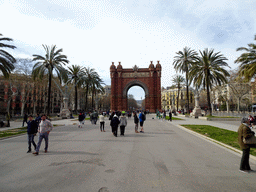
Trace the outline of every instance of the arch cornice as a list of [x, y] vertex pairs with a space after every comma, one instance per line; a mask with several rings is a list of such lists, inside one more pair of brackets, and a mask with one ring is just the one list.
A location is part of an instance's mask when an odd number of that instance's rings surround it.
[[123, 90], [123, 97], [127, 97], [127, 93], [129, 89], [133, 86], [139, 86], [144, 89], [145, 93], [145, 97], [148, 97], [149, 95], [149, 91], [147, 85], [139, 80], [132, 80], [134, 81], [129, 81], [131, 82], [127, 83]]

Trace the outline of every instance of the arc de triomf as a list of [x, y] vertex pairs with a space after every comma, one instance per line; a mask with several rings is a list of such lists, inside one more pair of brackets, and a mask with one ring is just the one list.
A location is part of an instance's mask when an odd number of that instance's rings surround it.
[[110, 68], [111, 84], [111, 111], [119, 111], [128, 110], [127, 94], [129, 89], [133, 86], [139, 86], [143, 88], [145, 92], [145, 110], [152, 112], [156, 112], [157, 109], [161, 109], [161, 73], [162, 67], [158, 60], [155, 67], [152, 60], [148, 68], [138, 68], [136, 65], [132, 68], [123, 69], [120, 61], [116, 68], [113, 61]]

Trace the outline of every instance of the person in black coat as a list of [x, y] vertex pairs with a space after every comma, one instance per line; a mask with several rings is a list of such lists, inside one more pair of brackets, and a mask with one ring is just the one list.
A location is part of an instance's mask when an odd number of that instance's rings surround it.
[[34, 148], [35, 149], [36, 149], [36, 145], [34, 141], [34, 137], [38, 131], [38, 125], [36, 121], [34, 120], [33, 119], [32, 115], [29, 115], [29, 121], [27, 122], [27, 126], [28, 142], [28, 149], [27, 153], [30, 153], [31, 151], [31, 143], [33, 144]]
[[135, 133], [139, 133], [138, 128], [139, 119], [136, 112], [134, 112], [134, 117], [135, 129]]
[[117, 115], [114, 115], [112, 119], [110, 124], [112, 128], [113, 135], [116, 137], [117, 137], [118, 125], [119, 127], [120, 122]]
[[172, 111], [170, 109], [169, 114], [169, 121], [172, 121]]

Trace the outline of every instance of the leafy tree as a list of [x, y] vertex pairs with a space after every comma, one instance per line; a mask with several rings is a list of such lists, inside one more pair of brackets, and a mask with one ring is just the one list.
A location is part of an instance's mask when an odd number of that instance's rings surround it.
[[[16, 61], [14, 57], [6, 51], [1, 48], [9, 48], [13, 49], [17, 48], [15, 46], [3, 43], [3, 41], [14, 41], [11, 38], [3, 37], [1, 38], [0, 39], [0, 70], [2, 74], [3, 74], [5, 78], [9, 78], [9, 75], [14, 68], [14, 64]], [[4, 35], [0, 34], [0, 37]]]
[[193, 50], [187, 47], [186, 46], [183, 50], [176, 53], [177, 54], [174, 58], [174, 60], [173, 64], [175, 69], [180, 72], [185, 73], [186, 87], [186, 91], [187, 107], [187, 111], [189, 114], [189, 71], [191, 67], [191, 66], [195, 61], [197, 57], [198, 54]]
[[[249, 45], [248, 43], [248, 48], [244, 47], [241, 47], [236, 50], [239, 51], [245, 51], [245, 53], [241, 54], [237, 59], [235, 62], [236, 63], [240, 63], [239, 70], [239, 78], [244, 78], [244, 80], [248, 82], [249, 81], [255, 76], [256, 72], [256, 44], [250, 43]], [[256, 34], [255, 36], [255, 41], [256, 39]]]
[[42, 79], [46, 74], [48, 77], [48, 96], [47, 111], [47, 115], [51, 114], [50, 113], [50, 108], [51, 88], [52, 82], [53, 72], [55, 72], [60, 80], [61, 81], [65, 79], [67, 79], [67, 72], [63, 65], [65, 65], [69, 62], [66, 55], [62, 55], [63, 50], [62, 49], [58, 49], [57, 50], [56, 45], [50, 47], [46, 45], [42, 45], [46, 53], [45, 56], [37, 55], [33, 55], [33, 61], [37, 61], [36, 62], [33, 68], [32, 75], [34, 79], [38, 78]]
[[227, 77], [229, 76], [229, 72], [223, 67], [229, 67], [227, 63], [225, 61], [228, 59], [219, 53], [221, 52], [214, 53], [213, 49], [210, 50], [206, 49], [203, 51], [204, 52], [200, 51], [200, 56], [198, 56], [196, 62], [191, 66], [191, 70], [189, 76], [190, 79], [197, 88], [201, 88], [206, 89], [207, 95], [207, 97], [208, 107], [210, 111], [210, 115], [212, 115], [211, 105], [210, 98], [210, 89], [215, 85], [222, 85], [223, 83], [227, 83]]
[[73, 84], [75, 89], [75, 99], [74, 97], [75, 103], [75, 112], [77, 113], [78, 100], [77, 96], [78, 88], [81, 87], [86, 76], [85, 72], [83, 67], [77, 65], [73, 65], [70, 67], [68, 67], [68, 72], [67, 70], [68, 78], [66, 81], [67, 84]]
[[177, 89], [178, 87], [177, 100], [177, 109], [178, 111], [179, 101], [180, 89], [181, 89], [183, 84], [185, 80], [183, 76], [179, 75], [177, 75], [177, 76], [172, 79], [174, 80], [172, 80], [174, 84], [176, 87]]

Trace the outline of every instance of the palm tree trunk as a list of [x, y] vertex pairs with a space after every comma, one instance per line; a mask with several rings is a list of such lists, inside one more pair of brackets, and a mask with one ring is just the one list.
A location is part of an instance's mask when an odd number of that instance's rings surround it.
[[47, 110], [47, 114], [49, 117], [50, 113], [50, 105], [51, 91], [51, 85], [52, 75], [53, 74], [49, 73], [49, 80], [48, 84], [49, 82], [48, 91], [48, 97]]
[[190, 113], [189, 110], [189, 87], [188, 82], [187, 71], [186, 73], [186, 83], [187, 87], [186, 85], [187, 99], [187, 113], [189, 114]]
[[178, 112], [179, 100], [179, 96], [180, 88], [178, 86], [178, 90], [177, 101], [177, 110]]
[[93, 87], [92, 94], [92, 110], [94, 110], [94, 89]]
[[77, 86], [75, 81], [75, 112], [77, 115], [77, 107], [78, 103], [77, 98]]
[[209, 85], [207, 81], [207, 96], [208, 106], [210, 114], [211, 117], [212, 115], [211, 105], [210, 98], [210, 94]]
[[86, 91], [85, 100], [85, 110], [87, 111], [88, 95], [88, 93], [89, 87], [87, 83], [86, 87]]

